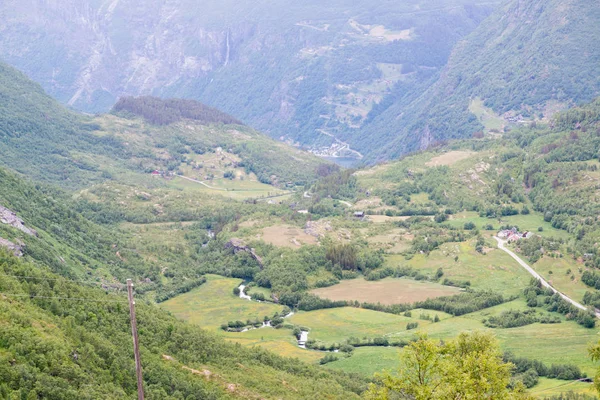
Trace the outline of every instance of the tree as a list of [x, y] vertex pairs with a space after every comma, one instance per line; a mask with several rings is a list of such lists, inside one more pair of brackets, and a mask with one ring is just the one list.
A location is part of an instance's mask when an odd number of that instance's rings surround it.
[[518, 384], [513, 390], [509, 388], [512, 364], [504, 362], [497, 342], [491, 334], [478, 332], [461, 334], [457, 339], [444, 343], [437, 342], [424, 335], [407, 347], [402, 360], [402, 367], [397, 376], [388, 373], [379, 377], [379, 384], [371, 384], [365, 395], [365, 399], [376, 400], [398, 399], [424, 400], [459, 399], [463, 400], [472, 399], [504, 399], [522, 400], [531, 399], [524, 391], [522, 384]]

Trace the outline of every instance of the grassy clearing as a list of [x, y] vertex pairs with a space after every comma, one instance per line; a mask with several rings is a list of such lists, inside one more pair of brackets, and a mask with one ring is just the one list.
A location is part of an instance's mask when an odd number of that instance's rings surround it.
[[385, 370], [392, 372], [399, 368], [401, 349], [392, 347], [362, 347], [354, 350], [353, 355], [349, 358], [343, 358], [338, 361], [326, 364], [327, 368], [343, 371], [349, 373], [356, 373], [361, 375], [370, 377]]
[[246, 181], [222, 179], [216, 179], [204, 182], [211, 187], [204, 186], [200, 183], [190, 181], [180, 177], [175, 177], [175, 179], [166, 182], [169, 187], [176, 189], [199, 193], [223, 196], [234, 199], [263, 198], [289, 193], [288, 192], [280, 190], [272, 186], [263, 184], [259, 182]]
[[362, 302], [389, 304], [411, 303], [437, 297], [456, 294], [459, 293], [459, 289], [430, 282], [422, 281], [416, 281], [408, 279], [398, 279], [388, 278], [378, 281], [367, 281], [362, 278], [344, 281], [339, 284], [329, 287], [316, 289], [312, 291], [315, 295], [333, 300], [355, 300]]
[[[582, 301], [585, 292], [594, 290], [585, 285], [581, 280], [582, 273], [586, 268], [583, 263], [578, 262], [569, 257], [559, 258], [544, 257], [531, 266], [546, 280], [547, 280], [560, 291], [578, 301]], [[571, 276], [575, 277], [571, 281]]]
[[304, 232], [304, 230], [298, 227], [287, 225], [275, 225], [273, 226], [265, 227], [262, 231], [261, 237], [265, 242], [275, 245], [273, 246], [283, 247], [298, 248], [305, 244], [317, 244], [318, 242], [317, 238]]
[[[599, 340], [598, 330], [584, 328], [573, 321], [564, 321], [559, 324], [533, 324], [521, 327], [508, 329], [493, 329], [485, 327], [482, 322], [483, 319], [510, 309], [516, 310], [528, 308], [522, 299], [518, 299], [511, 302], [463, 316], [444, 319], [437, 323], [420, 325], [417, 331], [426, 333], [434, 338], [445, 339], [456, 337], [460, 332], [478, 330], [492, 331], [499, 341], [502, 349], [506, 351], [511, 351], [518, 356], [536, 359], [548, 364], [569, 363], [577, 365], [591, 376], [595, 372], [595, 366], [588, 357], [587, 350], [590, 344]], [[410, 338], [415, 331], [400, 332], [394, 337]]]
[[[500, 222], [496, 219], [481, 217], [475, 212], [465, 211], [454, 215], [446, 223], [454, 227], [461, 228], [468, 222], [473, 222], [477, 228], [481, 229], [487, 225], [491, 225], [495, 229], [491, 231], [482, 231], [492, 234], [496, 234], [501, 225], [511, 225], [518, 226], [521, 231], [531, 231], [544, 237], [550, 237], [566, 239], [571, 237], [568, 232], [554, 228], [549, 222], [545, 222], [541, 214], [533, 211], [527, 215], [519, 215], [502, 217]], [[539, 232], [537, 227], [542, 227], [543, 231]]]
[[574, 393], [592, 395], [597, 395], [593, 388], [593, 385], [589, 383], [577, 382], [568, 382], [560, 380], [544, 378], [539, 378], [539, 384], [529, 390], [529, 391], [534, 397], [543, 398], [550, 396], [558, 395], [562, 393], [571, 391]]
[[289, 357], [298, 358], [306, 362], [312, 363], [316, 362], [323, 357], [323, 353], [304, 349], [298, 347], [296, 338], [292, 335], [292, 331], [288, 329], [282, 329], [262, 328], [240, 333], [224, 333], [224, 337], [228, 340], [240, 343], [241, 345], [249, 347], [258, 346], [265, 348], [283, 356]]
[[469, 158], [476, 153], [469, 151], [450, 151], [440, 155], [433, 158], [424, 165], [429, 167], [442, 166], [449, 166], [453, 165], [458, 162]]
[[206, 329], [215, 330], [219, 328], [221, 324], [234, 320], [261, 319], [265, 316], [271, 316], [276, 312], [280, 312], [283, 307], [269, 303], [259, 303], [241, 299], [233, 294], [233, 288], [240, 284], [241, 279], [232, 279], [214, 275], [207, 275], [207, 282], [198, 288], [162, 303], [161, 307], [171, 312], [177, 317], [198, 325]]
[[469, 105], [469, 109], [479, 120], [483, 124], [485, 128], [486, 132], [488, 132], [492, 129], [502, 132], [505, 126], [505, 122], [502, 117], [498, 116], [493, 110], [485, 106], [483, 100], [479, 98], [475, 98], [477, 99], [473, 99]]
[[[489, 249], [485, 256], [475, 251], [473, 241], [457, 243], [444, 243], [438, 250], [432, 251], [429, 255], [417, 254], [412, 259], [407, 261], [404, 257], [391, 255], [386, 258], [386, 263], [391, 266], [407, 265], [433, 276], [438, 268], [442, 268], [444, 274], [443, 278], [459, 281], [470, 281], [473, 288], [494, 290], [509, 295], [517, 295], [529, 283], [530, 275], [519, 264], [503, 251], [496, 249]], [[454, 261], [457, 256], [459, 261]]]
[[328, 343], [340, 343], [351, 337], [360, 338], [368, 337], [370, 338], [383, 336], [406, 331], [406, 326], [408, 322], [419, 322], [419, 325], [426, 325], [431, 323], [428, 321], [424, 321], [399, 315], [387, 314], [370, 310], [348, 307], [343, 308], [329, 309], [297, 313], [288, 320], [292, 323], [310, 328], [310, 338], [322, 341]]

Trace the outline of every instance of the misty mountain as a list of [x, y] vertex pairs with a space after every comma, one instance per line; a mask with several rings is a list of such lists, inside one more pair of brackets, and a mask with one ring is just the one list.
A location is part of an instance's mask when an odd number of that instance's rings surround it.
[[[418, 96], [432, 84], [447, 61], [453, 46], [479, 25], [498, 3], [478, 0], [338, 1], [324, 3], [315, 1], [203, 1], [201, 5], [189, 0], [158, 0], [64, 1], [27, 0], [4, 2], [0, 7], [0, 56], [40, 83], [49, 94], [65, 104], [87, 112], [107, 112], [122, 95], [147, 95], [192, 98], [218, 108], [275, 137], [302, 144], [328, 146], [335, 141], [332, 136], [344, 135], [351, 142], [384, 111], [401, 98]], [[373, 148], [361, 145], [360, 152], [367, 153]]]
[[[508, 126], [537, 121], [547, 121], [557, 112], [591, 100], [600, 95], [600, 45], [596, 39], [600, 22], [600, 8], [593, 2], [575, 0], [565, 1], [514, 0], [505, 3], [464, 40], [457, 44], [439, 80], [420, 97], [413, 99], [402, 99], [389, 108], [376, 123], [364, 132], [362, 137], [380, 148], [377, 158], [383, 159], [398, 156], [408, 151], [426, 147], [434, 142], [454, 138], [468, 137], [487, 128], [475, 115], [474, 100], [481, 99], [488, 112], [494, 114], [500, 125]], [[393, 140], [393, 145], [383, 149], [383, 144]]]

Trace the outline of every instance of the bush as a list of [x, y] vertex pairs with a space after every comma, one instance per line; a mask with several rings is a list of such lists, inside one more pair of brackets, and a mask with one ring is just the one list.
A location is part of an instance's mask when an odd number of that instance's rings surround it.
[[418, 322], [411, 322], [407, 324], [406, 329], [406, 330], [410, 330], [415, 329], [418, 327]]
[[332, 354], [328, 354], [319, 361], [320, 364], [323, 365], [328, 363], [337, 361], [339, 358], [336, 356]]
[[472, 222], [470, 221], [464, 224], [464, 229], [467, 230], [472, 230], [476, 228], [476, 225]]

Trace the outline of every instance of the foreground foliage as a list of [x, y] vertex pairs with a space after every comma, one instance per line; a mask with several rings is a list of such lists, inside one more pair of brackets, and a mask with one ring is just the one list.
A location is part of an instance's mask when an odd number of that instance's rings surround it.
[[423, 335], [415, 342], [406, 347], [401, 366], [397, 375], [386, 374], [381, 377], [380, 383], [371, 385], [364, 398], [372, 400], [403, 399], [425, 400], [444, 399], [529, 399], [520, 384], [513, 389], [509, 389], [512, 365], [504, 362], [497, 343], [491, 335], [477, 332], [469, 334], [464, 333], [454, 340], [441, 344]]

